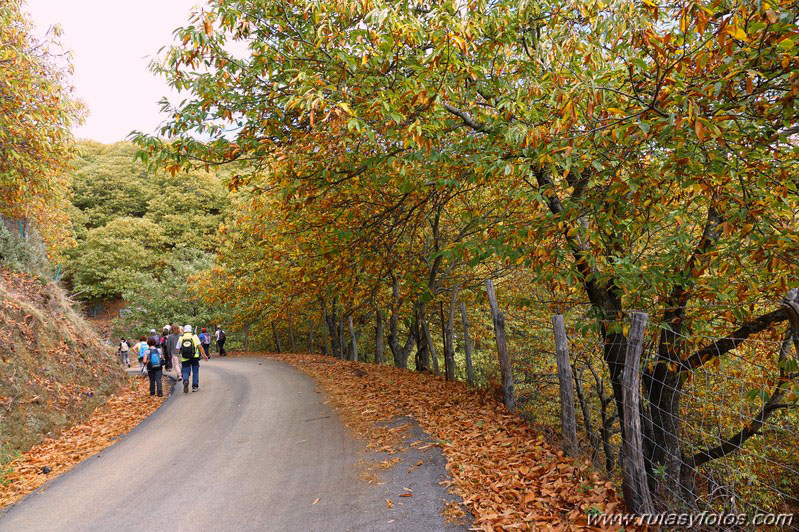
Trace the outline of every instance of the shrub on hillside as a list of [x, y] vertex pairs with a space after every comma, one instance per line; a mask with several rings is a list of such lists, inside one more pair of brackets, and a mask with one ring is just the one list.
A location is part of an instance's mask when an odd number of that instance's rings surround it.
[[21, 234], [16, 230], [9, 229], [10, 223], [0, 217], [0, 264], [10, 270], [18, 272], [22, 272], [41, 277], [50, 277], [52, 273], [52, 268], [47, 258], [45, 244], [35, 230], [29, 230]]

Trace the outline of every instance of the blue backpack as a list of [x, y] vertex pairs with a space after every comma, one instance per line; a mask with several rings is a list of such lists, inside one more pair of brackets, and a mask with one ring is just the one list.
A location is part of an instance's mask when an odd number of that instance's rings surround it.
[[156, 348], [151, 348], [149, 351], [149, 360], [148, 364], [149, 368], [153, 369], [157, 369], [161, 367], [162, 363], [160, 351]]

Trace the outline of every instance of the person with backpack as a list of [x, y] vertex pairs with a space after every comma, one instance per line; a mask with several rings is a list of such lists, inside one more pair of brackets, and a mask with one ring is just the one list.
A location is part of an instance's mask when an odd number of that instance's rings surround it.
[[120, 338], [120, 343], [118, 352], [121, 357], [122, 364], [128, 368], [130, 368], [129, 354], [130, 350], [130, 346], [127, 340], [123, 337], [124, 338]]
[[193, 334], [191, 325], [185, 325], [183, 335], [179, 338], [178, 348], [180, 352], [182, 368], [183, 392], [188, 394], [189, 382], [188, 380], [191, 374], [192, 380], [192, 392], [199, 391], [199, 364], [201, 355], [207, 360], [210, 360], [205, 352], [197, 335]]
[[203, 327], [199, 336], [200, 341], [204, 351], [210, 359], [210, 352], [211, 336], [207, 332], [207, 328]]
[[162, 330], [159, 340], [158, 346], [164, 358], [163, 366], [165, 371], [168, 371], [172, 369], [172, 360], [171, 356], [169, 356], [167, 348], [167, 339], [170, 332], [170, 325], [165, 325]]
[[145, 354], [148, 349], [148, 340], [146, 336], [141, 336], [138, 343], [134, 345], [133, 350], [138, 354], [138, 360], [140, 365], [139, 370], [143, 375], [146, 371], [146, 367], [144, 364], [144, 358]]
[[217, 326], [217, 329], [215, 333], [216, 340], [218, 352], [220, 356], [226, 356], [226, 353], [224, 349], [224, 345], [226, 338], [226, 334], [221, 328], [221, 326]]
[[171, 327], [171, 331], [167, 338], [166, 347], [167, 345], [166, 356], [170, 357], [172, 361], [172, 366], [176, 372], [178, 381], [182, 381], [182, 373], [180, 352], [178, 346], [179, 340], [183, 332], [181, 327], [174, 323]]
[[149, 380], [149, 384], [150, 396], [155, 395], [157, 388], [157, 396], [163, 397], [162, 383], [163, 371], [163, 355], [158, 347], [154, 338], [150, 338], [147, 342], [148, 348], [144, 358], [145, 366], [146, 364]]

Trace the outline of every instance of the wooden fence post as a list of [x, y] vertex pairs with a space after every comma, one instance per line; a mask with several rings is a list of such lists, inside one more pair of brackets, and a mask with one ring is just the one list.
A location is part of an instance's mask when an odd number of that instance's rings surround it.
[[623, 490], [625, 502], [629, 511], [636, 514], [653, 513], [654, 509], [649, 490], [644, 462], [640, 407], [640, 360], [648, 314], [641, 312], [632, 312], [630, 331], [629, 331], [623, 376], [623, 421], [624, 427], [622, 449]]
[[489, 279], [486, 282], [487, 293], [491, 309], [499, 360], [500, 369], [502, 378], [502, 386], [504, 403], [510, 412], [513, 412], [515, 407], [514, 400], [514, 387], [512, 370], [507, 349], [505, 330], [505, 323], [503, 314], [499, 311], [494, 287], [493, 280]]
[[792, 330], [792, 336], [797, 355], [799, 357], [799, 289], [791, 289], [782, 300], [782, 305], [787, 311]]
[[576, 416], [575, 411], [572, 370], [570, 365], [568, 343], [563, 315], [557, 315], [552, 318], [555, 339], [558, 376], [560, 388], [561, 422], [563, 436], [565, 444], [564, 446], [566, 454], [573, 457], [577, 455], [578, 449], [576, 426]]

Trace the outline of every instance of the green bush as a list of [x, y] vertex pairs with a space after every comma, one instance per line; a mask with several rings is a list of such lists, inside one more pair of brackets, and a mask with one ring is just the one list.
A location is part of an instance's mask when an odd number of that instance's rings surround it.
[[44, 243], [36, 231], [30, 230], [21, 235], [18, 230], [9, 229], [9, 223], [0, 217], [0, 265], [13, 271], [22, 272], [41, 277], [51, 277], [53, 272], [47, 258]]

